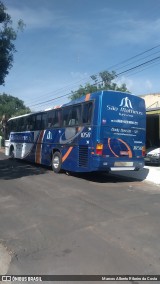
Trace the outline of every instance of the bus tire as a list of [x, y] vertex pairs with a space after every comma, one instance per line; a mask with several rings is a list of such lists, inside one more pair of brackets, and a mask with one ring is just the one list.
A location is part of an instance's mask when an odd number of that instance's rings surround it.
[[59, 173], [61, 172], [62, 158], [61, 153], [57, 151], [54, 153], [53, 152], [52, 161], [52, 169], [55, 173]]
[[15, 157], [14, 151], [14, 147], [12, 145], [10, 149], [10, 153], [9, 157], [10, 159], [14, 159]]

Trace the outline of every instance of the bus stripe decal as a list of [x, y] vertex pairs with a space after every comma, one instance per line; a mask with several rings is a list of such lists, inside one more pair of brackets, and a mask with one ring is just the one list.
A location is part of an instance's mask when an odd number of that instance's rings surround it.
[[41, 144], [43, 137], [44, 131], [45, 130], [41, 131], [37, 142], [36, 153], [36, 157], [35, 162], [40, 164], [41, 162]]
[[[121, 139], [116, 139], [118, 140], [127, 147], [128, 152], [129, 156], [129, 158], [132, 158], [132, 152], [129, 146], [128, 146], [126, 142]], [[115, 154], [115, 152], [111, 149], [110, 142], [111, 138], [108, 139], [108, 144], [110, 151], [115, 155], [113, 156], [119, 157], [119, 156]]]
[[108, 140], [108, 144], [110, 151], [115, 155], [113, 156], [119, 157], [119, 156], [115, 154], [110, 145], [110, 142], [111, 138], [109, 138]]
[[88, 101], [90, 98], [90, 93], [86, 95], [85, 100], [86, 101]]
[[74, 147], [69, 147], [69, 148], [65, 154], [62, 158], [62, 162], [64, 162], [66, 160], [73, 148]]

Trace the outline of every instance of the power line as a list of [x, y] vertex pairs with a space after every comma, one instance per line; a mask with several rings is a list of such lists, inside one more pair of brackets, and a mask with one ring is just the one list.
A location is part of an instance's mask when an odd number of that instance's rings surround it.
[[141, 72], [145, 70], [150, 68], [152, 64], [152, 66], [155, 65], [153, 66], [158, 65], [160, 64], [160, 59], [158, 60], [159, 62], [158, 63], [154, 62], [150, 63], [148, 67], [147, 65], [145, 68], [143, 68], [136, 72], [130, 74], [125, 77], [131, 77], [131, 76]]
[[[141, 67], [145, 65], [154, 63], [156, 60], [160, 59], [160, 56], [153, 58], [152, 59], [135, 66], [121, 72], [116, 75], [116, 77], [118, 77], [123, 74], [127, 73], [131, 71]], [[127, 59], [116, 64], [117, 65], [112, 65], [111, 67], [107, 68], [107, 70], [114, 67], [131, 60], [148, 52], [159, 47], [160, 47], [160, 43], [159, 45], [153, 47]], [[68, 96], [72, 94], [72, 92], [69, 93], [49, 100], [48, 100], [31, 105], [30, 107], [32, 107], [45, 104], [46, 103], [50, 103], [48, 102], [54, 101], [61, 98]], [[54, 92], [54, 94], [66, 89], [66, 87], [63, 87]], [[159, 51], [144, 57], [146, 58], [155, 54], [159, 52]], [[102, 80], [92, 84], [93, 85], [97, 85], [97, 84], [102, 82]], [[134, 63], [135, 61], [133, 63], [127, 64], [127, 66]], [[95, 74], [93, 75], [96, 76], [99, 74], [99, 73]], [[142, 59], [138, 59], [138, 61], [143, 59], [145, 58], [140, 58]], [[82, 79], [77, 82], [79, 82], [85, 79]], [[120, 68], [124, 68], [126, 65], [122, 67]], [[90, 75], [89, 79], [91, 77]], [[70, 85], [69, 83], [68, 87]], [[76, 84], [75, 82], [74, 85]], [[51, 91], [50, 93], [52, 93]]]
[[159, 47], [160, 47], [160, 44], [157, 45], [149, 49], [145, 50], [145, 51], [138, 54], [127, 59], [120, 62], [116, 64], [111, 66], [109, 69], [114, 68], [119, 65], [131, 60], [148, 52]]
[[[135, 58], [136, 58], [157, 48], [160, 47], [160, 43], [159, 45], [157, 45], [140, 53], [125, 60], [121, 61], [121, 62], [111, 66], [108, 68], [106, 69], [108, 70], [112, 68], [120, 65], [126, 62], [130, 61]], [[47, 95], [47, 94], [51, 94], [53, 93], [54, 95], [59, 93], [63, 91], [64, 90], [66, 90], [66, 87], [73, 86], [74, 86], [83, 81], [84, 81], [85, 77], [84, 78], [80, 80], [79, 80], [73, 84], [69, 84], [66, 86], [57, 90], [53, 91], [38, 97], [38, 99]], [[129, 65], [134, 63], [135, 62], [137, 62], [135, 61], [133, 62], [128, 64], [121, 67], [116, 70], [118, 70], [123, 68]], [[145, 57], [146, 58], [155, 54], [159, 52], [160, 52], [159, 50], [158, 52], [156, 52]], [[99, 74], [97, 73], [92, 76], [96, 76]], [[87, 78], [91, 79], [91, 76], [87, 77], [85, 78]], [[37, 98], [35, 98], [33, 102], [33, 104], [36, 99], [37, 101]], [[140, 59], [136, 60], [138, 61], [143, 59], [145, 58]]]
[[29, 107], [31, 107], [39, 105], [53, 101], [63, 97], [69, 96], [71, 93], [67, 94], [66, 94], [52, 99], [42, 102], [35, 104]]
[[141, 66], [145, 65], [149, 63], [157, 60], [160, 59], [160, 56], [156, 57], [143, 63], [138, 65], [126, 70], [119, 73], [116, 75], [118, 76], [130, 71], [135, 69]]
[[[70, 83], [67, 85], [61, 88], [57, 89], [54, 91], [49, 92], [38, 97], [38, 98], [45, 97], [43, 96], [47, 97], [45, 96], [55, 93], [53, 94], [57, 94], [61, 92], [66, 90], [67, 87], [72, 87], [85, 80], [85, 78], [81, 79], [74, 83]], [[35, 99], [31, 101], [33, 101], [37, 100], [37, 98], [33, 98]]]
[[131, 63], [126, 64], [121, 67], [115, 69], [117, 70], [114, 71], [117, 71], [124, 68], [125, 67], [126, 67], [132, 64], [147, 58], [152, 56], [158, 53], [160, 53], [160, 49], [159, 51], [157, 51], [144, 57], [140, 58], [136, 60]]
[[[136, 58], [157, 48], [160, 47], [160, 44], [157, 45], [140, 53], [127, 59], [120, 62], [107, 68], [107, 70], [108, 70], [115, 67], [120, 65], [126, 62], [130, 61], [135, 58]], [[54, 92], [54, 95], [61, 92], [62, 91], [67, 89], [65, 88], [70, 86], [70, 87], [74, 86], [79, 83], [85, 80], [85, 78], [89, 79], [90, 79], [91, 76], [87, 77], [84, 77], [84, 78], [79, 80], [73, 84], [72, 83], [67, 85], [62, 88], [55, 90], [46, 94], [44, 94], [35, 99], [30, 102], [33, 102], [34, 104], [34, 101], [40, 98], [48, 95], [49, 94], [53, 94]], [[123, 68], [131, 64], [131, 63], [128, 64], [123, 66], [117, 69], [117, 67], [115, 71]], [[146, 56], [148, 57], [152, 55], [153, 55], [153, 54]], [[94, 76], [98, 75], [96, 74], [98, 73], [94, 74]], [[142, 59], [141, 58], [139, 59], [138, 60], [138, 61]], [[160, 51], [156, 52], [157, 53]], [[136, 61], [132, 62], [133, 63]]]

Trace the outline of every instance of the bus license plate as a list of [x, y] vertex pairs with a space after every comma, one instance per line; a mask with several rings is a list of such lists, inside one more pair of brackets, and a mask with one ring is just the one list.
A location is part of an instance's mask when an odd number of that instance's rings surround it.
[[116, 162], [115, 161], [114, 166], [123, 167], [128, 167], [133, 166], [133, 162]]

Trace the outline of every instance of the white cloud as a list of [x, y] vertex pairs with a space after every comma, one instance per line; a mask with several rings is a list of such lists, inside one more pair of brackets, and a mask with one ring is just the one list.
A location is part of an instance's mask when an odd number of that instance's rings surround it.
[[115, 80], [115, 81], [117, 84], [119, 86], [124, 83], [126, 84], [127, 88], [130, 92], [135, 94], [136, 95], [140, 95], [149, 93], [153, 93], [155, 92], [157, 91], [154, 91], [159, 89], [159, 83], [155, 81], [156, 82], [152, 82], [152, 80], [144, 78], [145, 77], [136, 77], [132, 79], [131, 79], [127, 77], [123, 76]]
[[117, 32], [113, 34], [113, 38], [117, 39], [116, 40], [124, 42], [137, 43], [148, 41], [150, 39], [155, 39], [160, 32], [160, 19], [150, 20], [125, 19], [118, 22], [117, 21], [117, 26], [119, 26], [119, 28]]
[[27, 29], [32, 29], [51, 28], [55, 28], [60, 27], [63, 23], [65, 19], [64, 20], [64, 15], [61, 13], [56, 11], [56, 13], [53, 11], [46, 8], [37, 8], [36, 10], [28, 7], [18, 8], [13, 8], [13, 7], [8, 9], [9, 14], [10, 14], [13, 21], [13, 22], [17, 22], [19, 19], [23, 19], [23, 20], [27, 27]]
[[90, 39], [95, 40], [99, 38], [103, 39], [104, 44], [111, 45], [129, 43], [137, 43], [144, 42], [151, 39], [155, 41], [155, 40], [160, 32], [160, 18], [154, 19], [145, 19], [137, 18], [136, 15], [130, 13], [122, 12], [106, 8], [93, 13], [90, 10], [90, 17], [84, 18], [79, 17], [76, 19], [69, 16], [65, 11], [65, 9], [61, 10], [56, 10], [45, 7], [38, 7], [35, 9], [28, 7], [23, 6], [22, 8], [9, 7], [8, 11], [15, 23], [22, 18], [26, 25], [26, 29], [37, 29], [48, 28], [60, 30], [59, 36], [64, 37], [72, 37], [76, 43], [77, 42], [80, 44], [86, 42], [88, 43]]
[[126, 11], [119, 10], [107, 8], [103, 9], [99, 9], [96, 13], [100, 15], [98, 21], [95, 14], [96, 21], [93, 25], [96, 31], [102, 34], [104, 38], [104, 42], [111, 45], [116, 43], [119, 44], [131, 43], [132, 44], [138, 44], [143, 43], [151, 39], [153, 44], [157, 38], [157, 34], [158, 36], [160, 32], [160, 18], [143, 18], [143, 14], [136, 14], [130, 10], [130, 12]]
[[114, 80], [117, 85], [120, 86], [123, 84], [126, 84], [128, 90], [131, 90], [133, 87], [134, 83], [132, 79], [128, 79], [127, 77], [123, 76], [121, 77], [120, 77]]

